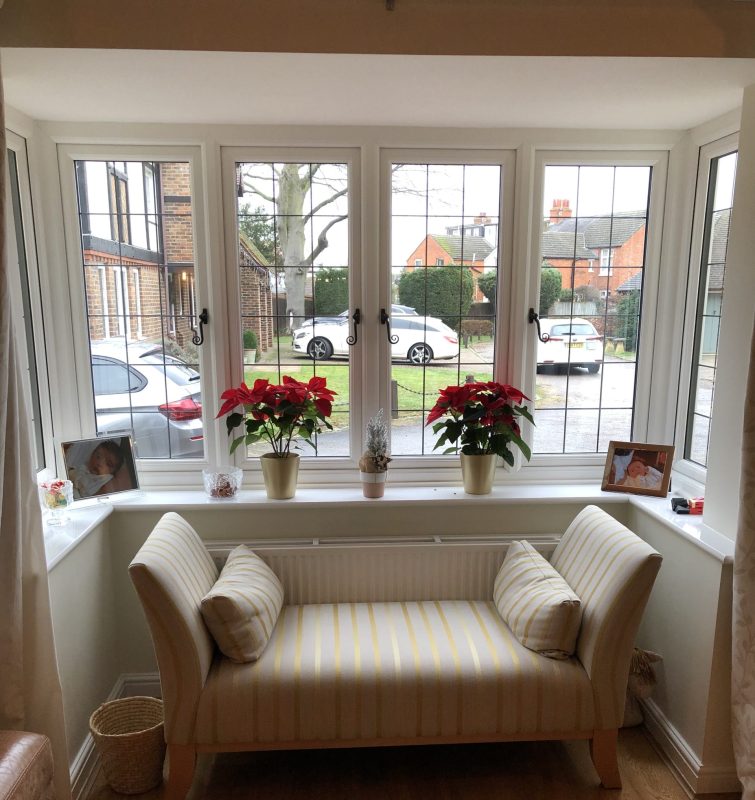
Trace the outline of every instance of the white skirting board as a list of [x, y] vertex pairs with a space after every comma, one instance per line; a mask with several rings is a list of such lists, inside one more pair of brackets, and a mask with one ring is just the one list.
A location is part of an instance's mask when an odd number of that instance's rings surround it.
[[[742, 790], [733, 765], [703, 765], [696, 754], [677, 730], [665, 716], [651, 698], [642, 702], [646, 727], [664, 760], [673, 770], [690, 794], [703, 794], [737, 792]], [[99, 758], [91, 733], [87, 735], [71, 766], [72, 800], [84, 800], [90, 792], [99, 770]], [[121, 674], [106, 700], [135, 696], [160, 696], [159, 673]]]
[[690, 795], [699, 795], [719, 793], [733, 793], [742, 791], [742, 786], [737, 776], [734, 764], [714, 765], [706, 765], [701, 762], [699, 757], [652, 699], [641, 700], [646, 728], [653, 740], [659, 753], [666, 763], [674, 772]]
[[[100, 768], [99, 755], [92, 736], [89, 732], [70, 766], [70, 771], [72, 791], [72, 800], [83, 800], [89, 796]], [[140, 696], [160, 697], [160, 686], [158, 673], [139, 673], [124, 675], [119, 677], [105, 701], [109, 701], [125, 697]]]

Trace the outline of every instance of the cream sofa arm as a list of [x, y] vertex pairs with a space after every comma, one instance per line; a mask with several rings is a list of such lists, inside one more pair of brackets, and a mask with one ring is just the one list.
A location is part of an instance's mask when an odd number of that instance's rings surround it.
[[129, 573], [143, 606], [157, 655], [165, 713], [165, 731], [167, 744], [186, 744], [191, 743], [199, 698], [214, 655], [214, 644], [202, 620], [200, 608], [201, 600], [217, 579], [218, 571], [199, 536], [188, 523], [174, 512], [163, 516], [131, 563]]
[[574, 519], [553, 554], [552, 563], [581, 599], [583, 607], [582, 625], [577, 643], [577, 655], [591, 679], [595, 704], [596, 730], [608, 730], [620, 727], [623, 720], [626, 688], [632, 649], [643, 612], [662, 560], [660, 554], [623, 525], [596, 506], [588, 506]]

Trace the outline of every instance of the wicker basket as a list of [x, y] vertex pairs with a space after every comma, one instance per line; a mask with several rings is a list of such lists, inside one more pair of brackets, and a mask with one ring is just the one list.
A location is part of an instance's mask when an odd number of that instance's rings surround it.
[[164, 738], [162, 701], [154, 698], [136, 696], [104, 703], [90, 716], [90, 729], [101, 756], [104, 774], [112, 789], [122, 794], [137, 794], [145, 792], [159, 785], [161, 781], [166, 747]]

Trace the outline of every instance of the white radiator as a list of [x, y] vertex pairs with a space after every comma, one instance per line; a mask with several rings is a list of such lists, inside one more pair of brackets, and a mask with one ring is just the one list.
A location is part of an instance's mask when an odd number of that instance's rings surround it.
[[[270, 566], [283, 583], [287, 604], [413, 600], [491, 599], [494, 580], [513, 536], [495, 536], [471, 539], [463, 537], [444, 536], [376, 542], [358, 539], [330, 541], [324, 540], [301, 540], [294, 542], [257, 541], [248, 543]], [[558, 540], [558, 535], [541, 534], [526, 537], [546, 558], [550, 556]], [[220, 568], [230, 550], [239, 543], [214, 542], [209, 545], [210, 552]]]

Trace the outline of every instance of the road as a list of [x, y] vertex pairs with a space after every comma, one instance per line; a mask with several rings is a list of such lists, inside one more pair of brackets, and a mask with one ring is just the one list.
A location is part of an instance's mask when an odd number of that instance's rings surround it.
[[[606, 361], [598, 374], [588, 374], [585, 369], [574, 368], [567, 374], [559, 374], [554, 368], [546, 368], [537, 377], [537, 397], [533, 453], [605, 453], [610, 440], [631, 440], [632, 409], [636, 364], [607, 355]], [[392, 426], [392, 451], [394, 455], [415, 455], [421, 453], [423, 435], [425, 453], [432, 453], [434, 438], [431, 430], [423, 427], [419, 414], [411, 419], [394, 420]], [[340, 429], [319, 438], [318, 451], [321, 455], [346, 455], [348, 451], [348, 429]], [[712, 393], [712, 381], [707, 373], [713, 371], [703, 369], [698, 377], [697, 410], [709, 415]], [[701, 461], [706, 450], [708, 432], [707, 417], [699, 417], [693, 435], [693, 452]], [[463, 360], [468, 362], [490, 363], [493, 352], [481, 352], [482, 345], [463, 353]], [[455, 371], [456, 365], [448, 365]]]

